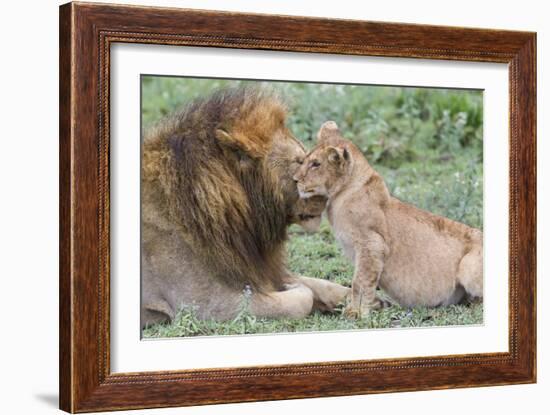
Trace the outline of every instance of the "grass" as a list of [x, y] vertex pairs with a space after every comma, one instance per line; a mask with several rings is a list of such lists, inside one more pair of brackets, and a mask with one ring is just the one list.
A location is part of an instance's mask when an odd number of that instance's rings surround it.
[[[346, 137], [356, 143], [384, 179], [393, 195], [419, 207], [481, 229], [483, 225], [483, 146], [482, 93], [477, 91], [413, 88], [285, 83], [264, 83], [278, 90], [289, 102], [289, 128], [309, 148], [313, 147], [317, 129], [325, 121], [331, 119], [337, 122]], [[429, 309], [422, 307], [407, 309], [395, 305], [356, 320], [346, 319], [339, 310], [332, 314], [315, 313], [304, 319], [257, 319], [247, 311], [248, 294], [244, 292], [241, 313], [231, 322], [199, 321], [192, 309], [182, 309], [171, 324], [159, 324], [144, 329], [143, 337], [169, 337], [339, 330], [479, 324], [483, 323], [483, 305], [478, 303]], [[289, 268], [295, 273], [324, 279], [350, 286], [354, 267], [343, 255], [332, 234], [328, 223], [324, 221], [318, 234], [307, 234], [295, 225], [290, 228], [287, 246]], [[147, 127], [189, 100], [223, 86], [248, 83], [250, 81], [235, 81], [157, 77], [142, 77], [142, 108], [143, 126]]]

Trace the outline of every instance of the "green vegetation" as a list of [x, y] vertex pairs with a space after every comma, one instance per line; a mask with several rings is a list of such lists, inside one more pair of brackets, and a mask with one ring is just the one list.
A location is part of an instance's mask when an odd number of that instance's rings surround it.
[[[481, 229], [483, 222], [483, 97], [480, 91], [296, 83], [262, 82], [265, 86], [277, 89], [289, 104], [289, 128], [309, 149], [315, 145], [315, 135], [321, 124], [328, 120], [336, 121], [345, 136], [358, 145], [370, 162], [384, 178], [393, 195], [419, 207]], [[408, 309], [393, 306], [358, 320], [347, 319], [338, 312], [331, 315], [318, 313], [302, 320], [273, 320], [257, 319], [249, 314], [246, 307], [247, 296], [243, 294], [243, 309], [235, 320], [223, 323], [199, 321], [191, 309], [182, 310], [171, 324], [157, 325], [144, 329], [144, 337], [161, 337], [358, 329], [479, 324], [483, 322], [483, 308], [481, 303], [429, 309], [423, 308]], [[350, 286], [354, 267], [343, 255], [332, 235], [329, 225], [324, 220], [320, 232], [309, 235], [296, 226], [291, 226], [288, 246], [288, 265], [292, 271], [308, 276], [327, 279]], [[186, 102], [220, 87], [252, 82], [161, 77], [142, 77], [142, 115], [145, 128]]]

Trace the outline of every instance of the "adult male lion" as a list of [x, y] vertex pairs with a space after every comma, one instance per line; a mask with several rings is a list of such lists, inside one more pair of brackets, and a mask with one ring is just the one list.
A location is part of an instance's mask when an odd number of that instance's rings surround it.
[[314, 309], [331, 310], [347, 295], [349, 289], [327, 281], [295, 276], [286, 269], [284, 245], [287, 225], [321, 215], [325, 201], [309, 202], [299, 201], [292, 177], [305, 153], [304, 149], [285, 126], [285, 107], [274, 94], [261, 89], [239, 88], [220, 91], [207, 98], [194, 101], [183, 110], [164, 120], [144, 137], [142, 171], [142, 288], [141, 317], [142, 326], [172, 319], [182, 306], [192, 306], [200, 319], [230, 320], [237, 314], [243, 300], [243, 291], [247, 286], [251, 289], [250, 311], [260, 317], [304, 317]]

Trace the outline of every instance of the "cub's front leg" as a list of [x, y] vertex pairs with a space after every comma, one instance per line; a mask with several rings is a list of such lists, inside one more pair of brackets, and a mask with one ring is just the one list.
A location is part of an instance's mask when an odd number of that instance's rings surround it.
[[384, 267], [384, 261], [387, 250], [383, 237], [376, 233], [372, 233], [366, 238], [354, 246], [355, 256], [355, 267], [354, 276], [352, 281], [351, 300], [345, 310], [345, 315], [352, 318], [360, 318], [368, 314], [372, 310], [383, 308], [385, 304], [376, 294], [379, 279]]

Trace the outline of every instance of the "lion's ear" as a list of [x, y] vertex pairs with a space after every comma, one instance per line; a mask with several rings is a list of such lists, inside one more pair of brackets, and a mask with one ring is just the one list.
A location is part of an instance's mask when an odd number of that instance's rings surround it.
[[317, 140], [319, 144], [330, 144], [336, 140], [340, 137], [340, 133], [339, 129], [337, 125], [334, 121], [326, 121], [320, 128], [317, 134]]
[[328, 156], [328, 161], [333, 164], [338, 165], [342, 165], [347, 162], [349, 161], [350, 157], [348, 150], [346, 148], [334, 147], [333, 148], [332, 146], [327, 148]]
[[245, 154], [249, 157], [254, 158], [259, 158], [263, 156], [262, 148], [256, 143], [254, 141], [250, 140], [243, 136], [239, 135], [233, 135], [222, 129], [215, 129], [215, 135], [218, 140], [221, 144], [234, 150], [239, 150]]
[[226, 131], [222, 129], [216, 129], [215, 131], [215, 135], [219, 142], [227, 146], [233, 147], [237, 147], [236, 143], [238, 142]]

